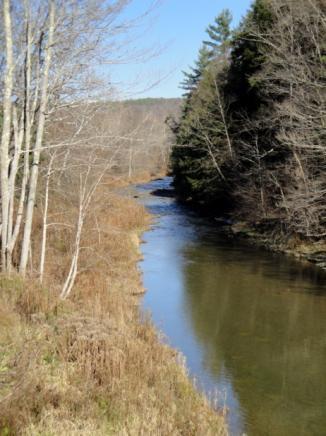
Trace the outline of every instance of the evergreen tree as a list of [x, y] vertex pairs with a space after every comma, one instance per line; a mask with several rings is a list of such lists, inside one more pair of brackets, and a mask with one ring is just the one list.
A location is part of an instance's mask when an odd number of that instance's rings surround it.
[[234, 110], [240, 112], [249, 112], [256, 111], [260, 106], [262, 102], [260, 92], [259, 83], [253, 78], [261, 68], [265, 60], [265, 57], [262, 50], [262, 43], [252, 35], [253, 31], [256, 33], [264, 33], [268, 27], [272, 27], [273, 19], [267, 0], [256, 0], [248, 14], [241, 24], [232, 41], [231, 46], [231, 58], [227, 90], [228, 93], [233, 96], [234, 104]]
[[224, 127], [221, 123], [221, 108], [222, 96], [216, 94], [221, 84], [221, 77], [225, 78], [224, 69], [226, 58], [225, 54], [230, 44], [228, 39], [231, 35], [230, 27], [231, 17], [230, 12], [224, 11], [209, 29], [212, 36], [211, 45], [204, 43], [199, 52], [199, 56], [195, 66], [190, 74], [187, 74], [182, 86], [187, 92], [180, 122], [174, 126], [177, 144], [172, 153], [172, 164], [175, 177], [175, 184], [180, 195], [184, 198], [189, 198], [198, 203], [210, 203], [218, 197], [223, 197], [224, 186], [220, 181], [224, 180], [221, 168], [224, 163], [222, 156], [225, 151], [225, 136]]
[[206, 46], [202, 45], [200, 49], [199, 48], [198, 58], [195, 62], [195, 66], [190, 68], [190, 72], [183, 72], [184, 76], [184, 80], [181, 82], [180, 87], [185, 90], [187, 95], [193, 91], [196, 87], [203, 73], [207, 67], [209, 63], [210, 57], [210, 53]]
[[205, 41], [204, 40], [204, 44], [209, 47], [210, 52], [210, 56], [213, 58], [222, 55], [226, 55], [229, 49], [232, 34], [231, 27], [231, 23], [233, 18], [231, 12], [227, 9], [225, 9], [215, 18], [214, 23], [209, 25], [206, 31], [210, 39]]

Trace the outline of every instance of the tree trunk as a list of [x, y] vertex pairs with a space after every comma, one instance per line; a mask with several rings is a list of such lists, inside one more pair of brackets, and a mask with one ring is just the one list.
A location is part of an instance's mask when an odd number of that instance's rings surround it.
[[12, 100], [13, 74], [14, 70], [13, 59], [13, 47], [10, 10], [10, 0], [3, 0], [3, 17], [6, 51], [6, 66], [4, 83], [3, 104], [3, 121], [1, 142], [0, 161], [1, 199], [1, 212], [2, 216], [1, 239], [1, 252], [2, 270], [6, 272], [7, 266], [6, 258], [7, 246], [8, 224], [9, 200], [9, 190], [8, 175], [9, 159], [8, 154], [10, 138], [11, 122]]
[[40, 157], [41, 155], [44, 129], [48, 96], [48, 89], [49, 71], [51, 62], [53, 38], [54, 34], [55, 8], [54, 0], [51, 0], [50, 5], [48, 39], [45, 51], [45, 56], [43, 78], [40, 99], [40, 110], [35, 143], [33, 153], [33, 160], [29, 184], [28, 202], [27, 205], [21, 256], [19, 269], [23, 276], [25, 275], [28, 258], [28, 254], [31, 240], [31, 234], [35, 202], [38, 178]]
[[39, 279], [42, 284], [43, 280], [44, 274], [45, 256], [46, 252], [47, 230], [47, 220], [48, 210], [49, 196], [49, 192], [50, 180], [52, 172], [52, 167], [55, 157], [55, 152], [50, 159], [46, 176], [45, 198], [44, 202], [43, 221], [42, 236], [41, 251], [39, 271]]
[[80, 244], [82, 231], [84, 220], [84, 213], [83, 209], [84, 207], [83, 203], [84, 199], [81, 197], [77, 227], [75, 242], [75, 251], [71, 262], [70, 269], [60, 295], [60, 298], [65, 299], [70, 295], [72, 289], [77, 275], [78, 269], [78, 263], [80, 248]]

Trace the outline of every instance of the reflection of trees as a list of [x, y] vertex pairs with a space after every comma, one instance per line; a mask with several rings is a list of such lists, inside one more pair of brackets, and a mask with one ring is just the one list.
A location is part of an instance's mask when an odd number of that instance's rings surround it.
[[[206, 365], [211, 373], [218, 377], [223, 367], [231, 374], [236, 392], [244, 412], [248, 416], [249, 430], [258, 435], [322, 434], [322, 429], [326, 428], [326, 418], [323, 414], [322, 408], [326, 401], [325, 363], [326, 359], [326, 298], [299, 292], [287, 292], [293, 289], [293, 282], [273, 278], [273, 272], [277, 277], [284, 275], [287, 265], [294, 273], [293, 264], [285, 259], [280, 263], [273, 264], [274, 272], [266, 262], [266, 257], [251, 253], [247, 259], [238, 258], [236, 253], [222, 253], [206, 245], [198, 245], [192, 249], [185, 252], [186, 261], [184, 271], [186, 293], [185, 297], [194, 331], [205, 350]], [[313, 290], [313, 282], [301, 280], [301, 288]], [[296, 271], [301, 277], [308, 272]]]

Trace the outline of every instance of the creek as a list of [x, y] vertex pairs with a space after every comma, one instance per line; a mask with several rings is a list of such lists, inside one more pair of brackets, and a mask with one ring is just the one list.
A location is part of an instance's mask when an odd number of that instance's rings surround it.
[[[150, 230], [144, 234], [142, 248], [143, 259], [140, 264], [146, 290], [143, 300], [143, 311], [150, 312], [153, 322], [164, 335], [169, 344], [183, 353], [190, 376], [194, 378], [198, 387], [208, 395], [217, 398], [220, 407], [227, 406], [227, 417], [231, 435], [279, 436], [326, 435], [326, 277], [323, 271], [282, 255], [269, 252], [226, 237], [218, 226], [212, 222], [195, 214], [166, 193], [171, 181], [170, 177], [137, 187], [137, 196], [154, 216], [154, 222]], [[157, 196], [151, 193], [156, 190]]]

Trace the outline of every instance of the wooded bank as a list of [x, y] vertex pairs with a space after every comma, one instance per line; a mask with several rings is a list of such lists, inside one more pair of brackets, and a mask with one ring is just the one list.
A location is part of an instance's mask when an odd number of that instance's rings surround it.
[[172, 166], [177, 192], [182, 199], [204, 208], [217, 217], [223, 216], [233, 223], [239, 222], [252, 233], [257, 232], [267, 243], [287, 249], [297, 246], [299, 251], [312, 251], [325, 262], [326, 212], [326, 9], [324, 1], [256, 0], [238, 28], [231, 29], [231, 14], [225, 10], [207, 30], [208, 35], [201, 48], [194, 67], [186, 73], [182, 85], [186, 92], [180, 121], [169, 120], [176, 139], [172, 155]]

